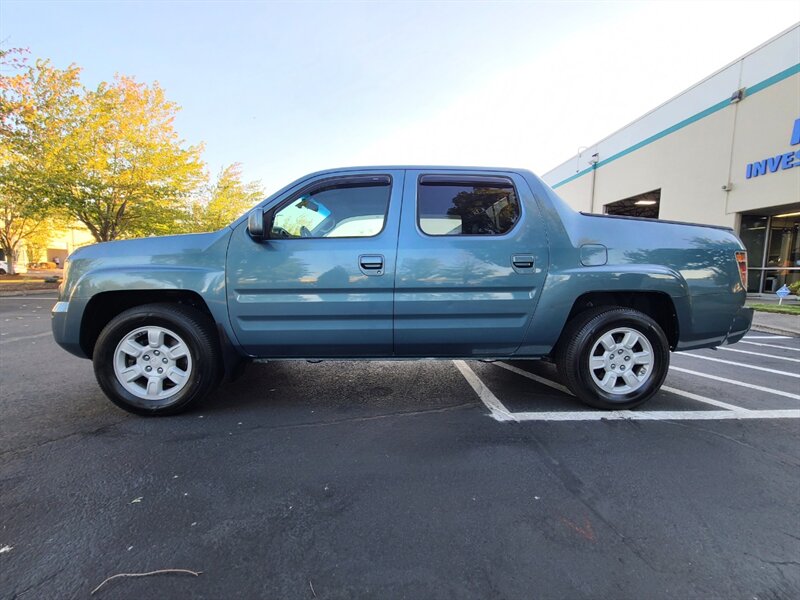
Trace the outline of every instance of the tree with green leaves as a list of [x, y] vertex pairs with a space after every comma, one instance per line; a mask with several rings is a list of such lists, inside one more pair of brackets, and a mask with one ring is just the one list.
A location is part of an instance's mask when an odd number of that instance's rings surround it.
[[0, 246], [8, 261], [9, 273], [14, 273], [14, 265], [22, 245], [27, 238], [40, 236], [49, 223], [59, 222], [65, 214], [51, 204], [46, 181], [41, 175], [48, 172], [55, 131], [67, 130], [77, 103], [78, 69], [72, 66], [62, 71], [52, 69], [46, 62], [38, 62], [32, 67], [27, 66], [25, 51], [21, 49], [0, 50]]
[[120, 75], [90, 91], [81, 85], [79, 69], [73, 65], [61, 71], [47, 61], [36, 61], [34, 65], [22, 67], [16, 75], [3, 77], [2, 153], [0, 157], [0, 192], [4, 202], [33, 222], [45, 212], [50, 215], [58, 211], [86, 226], [98, 242], [128, 237], [178, 232], [187, 217], [186, 202], [205, 178], [200, 145], [190, 146], [180, 139], [173, 125], [178, 106], [169, 100], [158, 83], [149, 86]]
[[156, 84], [148, 87], [127, 77], [117, 76], [112, 83], [102, 83], [94, 90], [84, 92], [75, 127], [68, 130], [62, 138], [62, 145], [54, 153], [50, 177], [53, 184], [50, 188], [54, 202], [65, 208], [69, 215], [83, 223], [98, 241], [108, 241], [120, 238], [176, 232], [184, 218], [186, 201], [204, 178], [204, 167], [200, 157], [202, 146], [187, 146], [174, 129], [174, 121], [178, 106], [166, 99], [163, 89]]
[[264, 198], [264, 192], [259, 181], [243, 182], [240, 163], [234, 163], [220, 170], [216, 182], [207, 188], [204, 196], [194, 202], [191, 209], [192, 213], [191, 230], [196, 231], [214, 231], [226, 226], [243, 214]]

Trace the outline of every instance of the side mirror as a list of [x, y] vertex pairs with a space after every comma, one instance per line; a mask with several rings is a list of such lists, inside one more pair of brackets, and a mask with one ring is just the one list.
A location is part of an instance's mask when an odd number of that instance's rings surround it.
[[257, 242], [262, 242], [267, 237], [265, 234], [265, 215], [263, 209], [259, 207], [252, 209], [248, 215], [248, 224], [247, 226], [248, 232], [252, 239]]

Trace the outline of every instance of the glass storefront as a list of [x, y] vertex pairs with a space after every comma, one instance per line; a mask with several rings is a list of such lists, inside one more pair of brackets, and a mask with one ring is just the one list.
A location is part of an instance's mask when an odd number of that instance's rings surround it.
[[758, 215], [741, 215], [740, 237], [748, 252], [748, 293], [775, 293], [781, 286], [800, 280], [800, 211], [772, 216]]

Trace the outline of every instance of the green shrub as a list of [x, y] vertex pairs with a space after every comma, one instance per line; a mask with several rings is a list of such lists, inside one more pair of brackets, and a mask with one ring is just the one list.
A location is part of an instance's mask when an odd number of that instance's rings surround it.
[[800, 296], [800, 280], [788, 285], [788, 287], [791, 293], [796, 296]]

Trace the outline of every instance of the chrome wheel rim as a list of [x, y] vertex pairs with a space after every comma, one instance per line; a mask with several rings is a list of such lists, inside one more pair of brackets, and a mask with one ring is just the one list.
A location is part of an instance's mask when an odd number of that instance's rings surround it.
[[193, 367], [191, 354], [188, 347], [182, 338], [172, 331], [158, 326], [146, 326], [135, 330], [124, 336], [116, 347], [114, 361], [114, 370], [117, 380], [124, 389], [139, 398], [152, 401], [162, 401], [178, 394], [188, 383]]
[[605, 392], [617, 395], [632, 393], [642, 387], [652, 376], [654, 364], [653, 348], [646, 336], [637, 330], [625, 326], [608, 331], [595, 342], [589, 355], [588, 362], [589, 370], [596, 385]]

